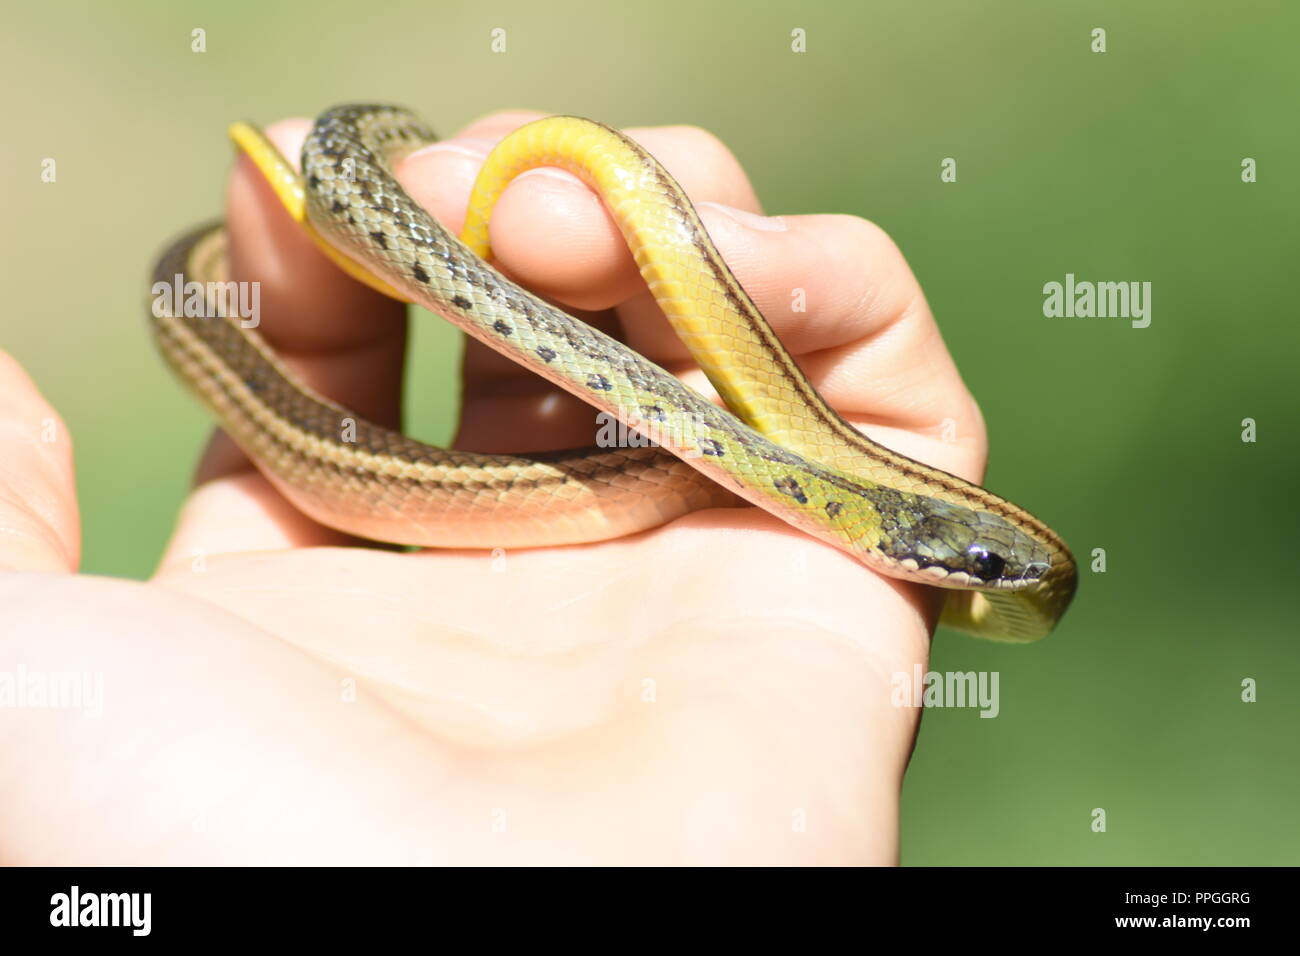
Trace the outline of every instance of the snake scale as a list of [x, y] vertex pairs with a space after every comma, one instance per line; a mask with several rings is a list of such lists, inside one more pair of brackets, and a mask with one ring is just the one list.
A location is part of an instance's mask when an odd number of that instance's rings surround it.
[[[391, 172], [393, 161], [436, 140], [413, 113], [391, 106], [345, 105], [321, 114], [303, 146], [300, 175], [253, 126], [238, 123], [231, 133], [272, 182], [289, 211], [341, 267], [383, 292], [430, 309], [503, 354], [655, 441], [650, 447], [587, 448], [528, 455], [488, 455], [434, 448], [367, 421], [295, 381], [258, 334], [211, 300], [200, 316], [156, 296], [151, 311], [156, 342], [168, 363], [275, 485], [303, 512], [328, 525], [375, 540], [433, 547], [527, 547], [603, 540], [654, 527], [695, 510], [747, 501], [887, 575], [947, 589], [943, 623], [985, 637], [1026, 642], [1047, 634], [1063, 614], [1076, 589], [1076, 564], [1060, 537], [1026, 511], [982, 488], [889, 450], [863, 436], [820, 397], [726, 266], [680, 186], [642, 147], [603, 124], [575, 117], [551, 117], [520, 127], [492, 150], [475, 186], [461, 239], [452, 235], [403, 191]], [[728, 407], [721, 408], [633, 350], [511, 282], [491, 266], [487, 226], [495, 201], [517, 174], [542, 165], [573, 171], [599, 194], [618, 224], [654, 297]], [[219, 223], [194, 230], [165, 250], [154, 270], [155, 291], [180, 279], [219, 289], [229, 280], [224, 229]]]

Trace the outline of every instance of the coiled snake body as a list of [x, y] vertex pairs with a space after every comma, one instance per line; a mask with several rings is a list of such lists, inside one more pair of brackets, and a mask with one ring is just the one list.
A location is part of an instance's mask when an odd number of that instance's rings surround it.
[[[659, 447], [595, 448], [525, 456], [483, 455], [431, 447], [361, 419], [296, 382], [257, 335], [234, 316], [199, 317], [156, 300], [152, 310], [155, 339], [168, 362], [258, 466], [299, 509], [329, 526], [381, 541], [440, 547], [524, 547], [608, 539], [659, 525], [694, 510], [733, 503], [736, 495], [891, 576], [949, 589], [943, 623], [986, 637], [1024, 641], [1044, 636], [1064, 612], [1077, 586], [1075, 563], [1061, 539], [1034, 516], [978, 486], [890, 451], [859, 434], [818, 395], [727, 268], [680, 187], [644, 149], [604, 125], [572, 117], [553, 117], [519, 128], [489, 155], [474, 191], [461, 241], [404, 193], [390, 171], [394, 159], [434, 141], [434, 135], [410, 112], [389, 106], [349, 105], [324, 112], [303, 145], [301, 178], [255, 128], [239, 123], [231, 132], [273, 183], [289, 210], [343, 268], [376, 288], [434, 311], [492, 347], [655, 440]], [[520, 171], [546, 165], [567, 168], [599, 192], [627, 239], [651, 292], [731, 410], [725, 411], [627, 347], [515, 285], [488, 264], [487, 223], [495, 200]], [[200, 228], [168, 248], [155, 268], [155, 283], [226, 281], [225, 236], [220, 225]]]

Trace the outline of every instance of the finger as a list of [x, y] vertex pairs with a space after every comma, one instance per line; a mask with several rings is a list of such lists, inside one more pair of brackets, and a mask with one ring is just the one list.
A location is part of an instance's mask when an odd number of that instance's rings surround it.
[[[875, 224], [850, 216], [761, 217], [755, 214], [757, 203], [744, 198], [749, 182], [729, 167], [728, 155], [712, 151], [712, 162], [683, 177], [728, 198], [726, 183], [741, 183], [739, 206], [695, 193], [701, 218], [722, 256], [817, 387], [836, 408], [891, 447], [974, 478], [981, 473], [986, 449], [982, 417], [950, 358], [914, 275], [895, 244]], [[618, 266], [609, 255], [627, 259], [626, 247], [596, 195], [566, 173], [529, 185], [525, 175], [508, 192], [517, 195], [521, 217], [506, 228], [508, 206], [500, 206], [493, 220], [503, 237], [493, 245], [503, 267], [521, 276], [537, 275], [562, 245], [551, 236], [551, 212], [559, 209], [558, 234], [575, 233], [562, 247], [578, 250], [572, 260], [591, 268], [569, 273], [563, 282], [593, 281], [598, 289], [591, 299], [553, 286], [545, 291], [567, 303], [602, 303], [626, 294], [629, 280], [635, 290], [617, 314], [629, 345], [683, 377], [706, 394], [713, 394], [702, 375], [691, 370], [690, 356], [627, 261]], [[593, 415], [578, 399], [556, 396], [536, 377], [519, 378], [519, 370], [503, 358], [482, 348], [466, 350], [466, 381], [486, 383], [480, 390], [468, 387], [462, 440], [487, 450], [501, 450], [509, 444], [479, 445], [490, 437], [559, 436], [562, 444], [589, 441]], [[466, 190], [473, 177], [475, 159], [468, 153], [454, 160]], [[671, 150], [676, 130], [669, 130], [661, 146], [644, 139], [652, 150]], [[607, 313], [595, 314], [593, 324], [611, 326]], [[709, 185], [707, 169], [723, 171]]]
[[[981, 475], [986, 451], [984, 423], [978, 407], [960, 377], [918, 283], [897, 246], [880, 227], [857, 217], [834, 215], [756, 217], [746, 211], [708, 204], [700, 208], [701, 218], [727, 264], [814, 385], [834, 408], [888, 447], [972, 479]], [[673, 369], [687, 362], [689, 353], [664, 320], [652, 298], [646, 292], [618, 310], [630, 346]], [[710, 395], [714, 394], [698, 371], [683, 376], [689, 384]]]
[[[627, 245], [600, 198], [577, 178], [557, 169], [545, 168], [522, 174], [503, 194], [492, 215], [494, 262], [501, 271], [603, 331], [618, 334], [616, 317], [605, 309], [645, 289]], [[590, 441], [592, 414], [588, 407], [484, 346], [470, 342], [464, 358], [465, 400], [457, 445], [486, 451], [529, 450]], [[454, 138], [419, 151], [398, 167], [399, 176], [413, 195], [449, 229], [459, 230], [472, 186], [484, 159], [501, 136], [541, 114], [514, 111], [492, 115], [472, 124]], [[691, 126], [627, 131], [673, 172], [689, 196], [758, 210], [757, 197], [736, 158], [712, 135]]]
[[[868, 221], [848, 216], [763, 217], [749, 180], [731, 152], [711, 134], [690, 126], [627, 131], [677, 178], [693, 202], [720, 253], [782, 339], [830, 402], [853, 419], [888, 429], [925, 433], [952, 419], [959, 433], [982, 434], [982, 419], [957, 372], [915, 278], [900, 251], [883, 230]], [[613, 221], [592, 191], [570, 174], [548, 168], [524, 174], [503, 195], [494, 214], [493, 249], [504, 268], [562, 303], [593, 309], [619, 305], [623, 282], [631, 282], [633, 298], [618, 309], [630, 345], [670, 368], [689, 362], [689, 354], [638, 280]], [[460, 155], [448, 163], [455, 167], [456, 191], [467, 194], [482, 158], [499, 137], [541, 114], [512, 110], [478, 120], [444, 146]], [[475, 378], [496, 371], [498, 358], [475, 357]], [[573, 255], [556, 262], [556, 248], [573, 249]], [[459, 226], [464, 203], [450, 210]], [[525, 394], [524, 401], [541, 405], [536, 395]]]
[[541, 111], [525, 110], [496, 111], [472, 122], [450, 138], [434, 143], [403, 158], [396, 163], [394, 171], [408, 193], [449, 231], [458, 235], [463, 225], [471, 191], [483, 162], [497, 142], [514, 129], [547, 115]]
[[[817, 388], [832, 406], [888, 447], [973, 480], [981, 477], [987, 450], [984, 423], [978, 407], [960, 377], [913, 273], [895, 244], [878, 226], [851, 216], [760, 217], [745, 211], [706, 202], [700, 206], [700, 216], [725, 261]], [[589, 441], [594, 419], [575, 398], [551, 401], [522, 385], [514, 391], [502, 388], [466, 407], [466, 422], [488, 428], [493, 422], [512, 421], [514, 430], [525, 434], [545, 424], [577, 442]], [[672, 371], [704, 395], [717, 397], [646, 290], [617, 310], [628, 345]]]
[[[596, 193], [572, 174], [551, 166], [525, 171], [508, 186], [496, 204], [490, 224], [494, 263], [504, 272], [540, 295], [579, 309], [598, 310], [614, 307], [641, 288], [640, 275], [613, 219]], [[531, 118], [530, 114], [512, 113], [473, 124], [466, 133], [411, 154], [397, 169], [412, 195], [453, 232], [461, 229], [469, 195], [478, 170], [509, 122]], [[669, 171], [693, 202], [712, 201], [757, 213], [760, 204], [738, 160], [715, 136], [693, 126], [627, 129], [626, 134], [646, 148]]]
[[0, 570], [58, 572], [76, 571], [80, 555], [80, 530], [70, 437], [60, 417], [41, 395], [33, 382], [14, 358], [0, 351], [0, 477]]
[[[392, 427], [400, 426], [400, 400], [405, 341], [405, 307], [353, 281], [327, 259], [284, 210], [259, 172], [241, 155], [228, 185], [228, 223], [232, 275], [238, 280], [259, 283], [261, 316], [257, 329], [302, 383], [370, 420]], [[163, 561], [164, 566], [202, 554], [353, 543], [355, 539], [304, 518], [264, 480], [224, 434], [215, 436], [196, 471], [197, 490], [186, 503]], [[287, 157], [297, 157], [311, 124], [304, 120], [290, 120], [268, 127], [267, 134]]]
[[[589, 310], [613, 308], [645, 287], [631, 254], [613, 218], [599, 197], [576, 176], [554, 167], [542, 167], [521, 174], [503, 194], [493, 212], [491, 227], [494, 260], [511, 276], [538, 293], [569, 306]], [[755, 192], [735, 156], [717, 138], [693, 126], [626, 130], [627, 135], [647, 149], [676, 180], [693, 203], [716, 202], [756, 213], [760, 208]]]
[[[257, 330], [306, 385], [373, 421], [392, 427], [400, 423], [401, 375], [405, 344], [405, 306], [356, 282], [334, 265], [284, 210], [264, 178], [246, 157], [241, 156], [231, 179], [227, 199], [232, 271], [239, 280], [260, 282], [264, 321]], [[286, 156], [297, 157], [311, 125], [304, 120], [291, 120], [268, 127], [267, 134]]]

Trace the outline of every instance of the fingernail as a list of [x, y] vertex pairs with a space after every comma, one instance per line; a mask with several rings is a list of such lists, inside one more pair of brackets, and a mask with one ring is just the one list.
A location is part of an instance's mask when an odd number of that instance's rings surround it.
[[779, 232], [787, 231], [788, 227], [783, 217], [768, 217], [755, 214], [751, 212], [715, 202], [701, 202], [696, 204], [698, 208], [710, 208], [721, 212], [740, 224], [760, 231]]
[[527, 170], [515, 178], [519, 180], [532, 177], [540, 177], [549, 178], [583, 186], [582, 180], [576, 176], [562, 169], [555, 167], [542, 166]]

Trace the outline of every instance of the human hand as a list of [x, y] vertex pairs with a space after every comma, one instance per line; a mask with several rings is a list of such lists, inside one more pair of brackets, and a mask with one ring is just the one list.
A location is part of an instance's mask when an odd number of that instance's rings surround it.
[[[74, 576], [79, 543], [69, 441], [40, 442], [39, 423], [56, 417], [12, 360], [0, 364], [0, 404], [11, 451], [0, 466], [0, 564], [17, 572], [0, 576], [0, 660], [6, 672], [102, 674], [102, 714], [29, 707], [0, 709], [6, 779], [0, 850], [7, 862], [140, 863], [819, 863], [894, 862], [897, 854], [897, 801], [919, 711], [890, 706], [891, 676], [924, 663], [937, 604], [932, 592], [879, 576], [753, 507], [701, 513], [616, 542], [506, 553], [431, 551], [409, 554], [366, 548], [292, 510], [222, 435], [211, 444], [155, 579], [145, 584]], [[727, 262], [830, 404], [887, 446], [975, 481], [985, 456], [983, 421], [953, 366], [914, 278], [891, 241], [872, 225], [845, 215], [756, 218], [758, 203], [737, 161], [708, 134], [686, 127], [631, 131], [682, 183]], [[307, 384], [376, 422], [398, 423], [405, 328], [402, 308], [343, 277], [290, 222], [245, 161], [232, 179], [228, 220], [237, 277], [262, 281], [263, 334]], [[524, 174], [501, 199], [492, 222], [493, 252], [506, 273], [603, 328], [709, 395], [712, 391], [649, 298], [612, 222], [586, 186], [555, 170]], [[459, 447], [520, 452], [591, 443], [594, 411], [481, 346], [468, 347]], [[497, 113], [398, 166], [399, 178], [452, 231], [458, 229], [474, 174], [492, 142], [533, 114]], [[309, 124], [292, 120], [269, 130], [287, 156], [296, 156]], [[808, 312], [791, 311], [792, 290], [804, 289]], [[957, 442], [939, 440], [943, 421], [954, 422]]]

